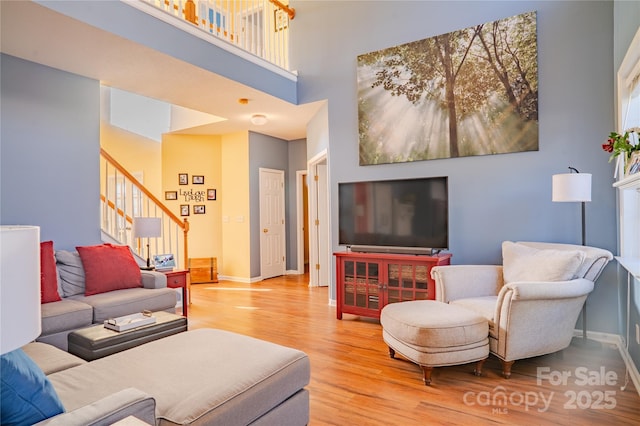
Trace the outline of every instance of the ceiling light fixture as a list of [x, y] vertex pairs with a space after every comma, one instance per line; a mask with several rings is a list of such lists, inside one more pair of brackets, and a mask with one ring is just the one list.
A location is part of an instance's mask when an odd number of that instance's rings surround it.
[[267, 122], [268, 121], [266, 116], [262, 114], [253, 114], [251, 118], [251, 122], [255, 125], [261, 126], [262, 125], [266, 124]]

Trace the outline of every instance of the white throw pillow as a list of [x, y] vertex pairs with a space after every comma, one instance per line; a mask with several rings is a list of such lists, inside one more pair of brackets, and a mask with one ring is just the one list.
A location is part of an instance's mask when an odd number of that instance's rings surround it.
[[536, 281], [549, 282], [570, 280], [574, 278], [584, 260], [585, 255], [582, 251], [545, 249], [539, 249], [508, 241], [502, 243], [503, 265], [503, 276], [505, 284], [520, 281]]

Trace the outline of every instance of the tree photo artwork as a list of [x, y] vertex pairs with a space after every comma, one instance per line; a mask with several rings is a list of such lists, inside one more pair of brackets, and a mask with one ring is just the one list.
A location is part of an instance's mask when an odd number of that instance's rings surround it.
[[357, 67], [360, 165], [368, 165], [507, 153], [538, 150], [538, 88], [536, 11], [511, 17], [358, 56]]

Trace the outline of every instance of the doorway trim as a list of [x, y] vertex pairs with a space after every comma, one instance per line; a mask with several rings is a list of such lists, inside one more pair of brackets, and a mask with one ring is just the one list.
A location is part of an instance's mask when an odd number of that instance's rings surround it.
[[[329, 162], [327, 150], [323, 150], [310, 159], [307, 167], [309, 179], [308, 191], [309, 197], [309, 221], [308, 225], [309, 235], [309, 267], [310, 287], [326, 286], [330, 286], [332, 266], [331, 261], [332, 257], [330, 248], [331, 244], [330, 231], [331, 233], [330, 200], [328, 188], [330, 180], [329, 175]], [[322, 164], [326, 166], [325, 186], [327, 190], [325, 194], [318, 194], [318, 185], [312, 183], [312, 176], [315, 176], [316, 168]], [[318, 227], [315, 223], [316, 217], [325, 223], [327, 232], [322, 236], [318, 231]], [[319, 253], [319, 247], [326, 247], [326, 253]], [[320, 283], [319, 275], [323, 275], [325, 283]], [[320, 204], [318, 201], [320, 197], [325, 197]], [[324, 207], [322, 211], [318, 211], [318, 207]], [[326, 240], [320, 242], [319, 238], [325, 238]], [[315, 272], [320, 269], [320, 273]], [[315, 268], [317, 264], [319, 269]]]

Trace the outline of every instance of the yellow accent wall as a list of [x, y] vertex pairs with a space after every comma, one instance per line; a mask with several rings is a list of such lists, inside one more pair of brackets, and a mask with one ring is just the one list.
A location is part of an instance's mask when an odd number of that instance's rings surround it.
[[[155, 141], [110, 125], [102, 120], [100, 130], [100, 141], [101, 147], [117, 161], [128, 171], [133, 174], [142, 172], [144, 185], [150, 191], [159, 199], [163, 199], [161, 180], [162, 175], [161, 160], [162, 155], [161, 144]], [[101, 180], [105, 177], [101, 174]]]
[[[163, 190], [161, 199], [174, 214], [182, 219], [187, 218], [190, 225], [188, 236], [188, 258], [201, 258], [216, 257], [219, 273], [223, 261], [222, 254], [222, 239], [220, 231], [221, 226], [222, 200], [221, 144], [220, 136], [208, 135], [182, 135], [164, 134], [162, 140], [162, 186]], [[178, 200], [165, 200], [165, 191], [178, 191]], [[188, 173], [188, 185], [179, 185], [178, 174]], [[216, 189], [217, 196], [215, 200], [207, 200], [207, 193], [208, 189]], [[193, 184], [193, 175], [204, 176], [204, 184]], [[205, 214], [194, 214], [194, 206], [204, 206]], [[181, 216], [181, 205], [188, 206], [189, 216]]]
[[225, 184], [224, 191], [221, 195], [223, 200], [222, 209], [222, 251], [224, 255], [224, 261], [222, 269], [218, 264], [222, 274], [232, 279], [244, 281], [250, 281], [250, 217], [249, 174], [249, 135], [247, 131], [236, 133], [221, 136], [222, 144], [221, 156], [222, 162], [222, 180]]
[[[187, 135], [167, 134], [163, 135], [161, 144], [102, 122], [101, 129], [101, 146], [130, 172], [143, 172], [145, 186], [177, 216], [182, 219], [180, 205], [189, 206], [189, 254], [189, 258], [200, 258], [217, 257], [218, 274], [239, 281], [250, 282], [250, 217], [249, 176], [249, 135], [246, 131], [223, 135]], [[178, 200], [165, 200], [165, 191], [178, 191]], [[188, 173], [188, 185], [179, 185], [178, 177], [180, 173]], [[193, 205], [205, 205], [205, 214], [194, 214]], [[216, 201], [206, 199], [208, 189], [216, 189]], [[193, 184], [193, 175], [204, 176], [204, 185]]]

